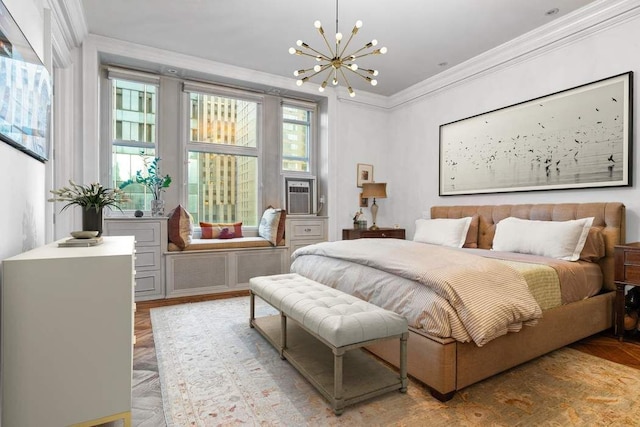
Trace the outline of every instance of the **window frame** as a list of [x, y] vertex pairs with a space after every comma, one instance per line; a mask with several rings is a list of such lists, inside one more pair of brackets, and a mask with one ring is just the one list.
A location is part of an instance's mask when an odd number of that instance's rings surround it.
[[[317, 160], [318, 141], [317, 132], [317, 125], [318, 107], [316, 103], [302, 100], [287, 98], [283, 98], [280, 103], [279, 116], [280, 125], [279, 130], [279, 161], [278, 168], [281, 175], [286, 176], [315, 177], [318, 169]], [[285, 170], [283, 167], [284, 159], [284, 149], [283, 145], [284, 133], [284, 123], [307, 125], [309, 126], [307, 135], [309, 171], [297, 171]], [[310, 113], [310, 118], [308, 122], [293, 120], [285, 120], [284, 115], [284, 107], [288, 107], [306, 110]]]
[[[109, 126], [103, 126], [100, 133], [106, 142], [102, 147], [100, 154], [102, 169], [99, 179], [109, 187], [113, 184], [113, 147], [118, 146], [154, 150], [154, 157], [161, 157], [161, 146], [159, 142], [159, 136], [162, 125], [159, 119], [162, 99], [162, 93], [159, 75], [110, 66], [105, 66], [103, 70], [104, 83], [101, 92], [101, 105], [106, 114], [106, 122]], [[113, 107], [115, 102], [114, 95], [114, 80], [122, 80], [135, 83], [155, 86], [156, 90], [155, 114], [156, 120], [153, 138], [155, 142], [148, 142], [132, 140], [124, 140], [116, 139], [114, 133], [114, 114]], [[107, 216], [129, 216], [135, 209], [121, 209], [110, 209]], [[150, 205], [143, 210], [147, 215], [151, 211]]]
[[[183, 98], [181, 116], [182, 129], [181, 134], [184, 139], [181, 150], [183, 154], [183, 170], [181, 175], [185, 184], [182, 187], [179, 198], [184, 206], [189, 206], [189, 170], [188, 165], [190, 152], [198, 152], [237, 156], [255, 157], [257, 170], [256, 197], [256, 226], [243, 224], [243, 229], [257, 232], [262, 212], [260, 212], [263, 198], [262, 187], [264, 168], [263, 162], [264, 130], [265, 113], [264, 108], [264, 96], [251, 91], [198, 82], [184, 81], [182, 85]], [[191, 141], [190, 126], [191, 114], [190, 94], [193, 93], [229, 98], [256, 103], [256, 147], [250, 147], [215, 143]], [[194, 220], [194, 229], [199, 229], [199, 225]]]

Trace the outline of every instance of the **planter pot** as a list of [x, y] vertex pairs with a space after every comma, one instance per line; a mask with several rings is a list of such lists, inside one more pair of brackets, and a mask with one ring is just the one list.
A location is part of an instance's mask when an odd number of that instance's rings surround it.
[[151, 203], [151, 216], [154, 217], [159, 217], [164, 216], [164, 204], [165, 206], [164, 200], [152, 200]]
[[103, 209], [101, 208], [97, 210], [93, 208], [87, 209], [83, 208], [82, 213], [83, 213], [82, 220], [82, 231], [98, 231], [98, 236], [101, 236], [103, 229]]

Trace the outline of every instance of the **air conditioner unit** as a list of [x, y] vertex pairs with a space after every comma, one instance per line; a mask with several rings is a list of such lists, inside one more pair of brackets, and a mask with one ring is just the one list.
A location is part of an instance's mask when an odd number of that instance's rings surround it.
[[285, 177], [285, 191], [287, 215], [311, 215], [316, 213], [316, 204], [315, 199], [316, 185], [316, 181], [315, 177], [306, 178], [290, 177]]

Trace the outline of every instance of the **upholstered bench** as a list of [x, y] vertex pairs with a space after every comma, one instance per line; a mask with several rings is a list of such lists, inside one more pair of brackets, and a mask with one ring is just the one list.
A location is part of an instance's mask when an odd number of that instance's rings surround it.
[[[404, 317], [332, 288], [296, 274], [281, 274], [250, 278], [250, 326], [254, 327], [278, 349], [282, 358], [287, 360], [329, 400], [336, 415], [341, 415], [345, 406], [394, 390], [407, 391], [406, 349], [408, 334], [407, 322]], [[373, 356], [361, 352], [345, 352], [388, 339], [400, 339], [400, 375], [378, 362]], [[280, 315], [255, 318], [255, 299], [256, 295], [279, 311]], [[319, 341], [332, 351], [324, 352], [334, 357], [323, 358]], [[287, 319], [293, 320], [292, 324], [287, 325]]]

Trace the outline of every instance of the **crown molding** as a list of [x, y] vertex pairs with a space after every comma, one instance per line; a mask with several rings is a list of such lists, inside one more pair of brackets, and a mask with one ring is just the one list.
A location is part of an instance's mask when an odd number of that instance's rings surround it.
[[46, 0], [52, 16], [52, 38], [53, 56], [54, 64], [58, 67], [66, 67], [70, 65], [72, 61], [71, 50], [80, 46], [88, 34], [88, 29], [81, 0]]
[[506, 68], [572, 43], [606, 29], [616, 26], [640, 15], [640, 0], [599, 0], [586, 6], [488, 51], [393, 95], [388, 98], [387, 108], [393, 109], [459, 85], [493, 72]]

